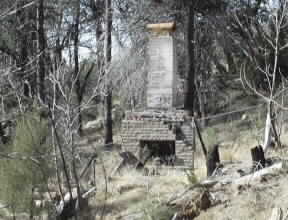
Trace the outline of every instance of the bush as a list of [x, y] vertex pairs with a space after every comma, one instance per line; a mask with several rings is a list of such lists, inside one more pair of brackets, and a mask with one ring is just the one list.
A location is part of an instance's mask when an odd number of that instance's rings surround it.
[[32, 191], [36, 189], [41, 190], [41, 187], [44, 187], [49, 175], [49, 157], [47, 158], [49, 154], [48, 140], [49, 132], [47, 121], [41, 118], [38, 113], [28, 113], [17, 120], [16, 127], [15, 136], [12, 142], [3, 153], [12, 156], [9, 158], [0, 160], [0, 186], [1, 184], [0, 198], [3, 203], [8, 204], [13, 212], [24, 212], [31, 209]]
[[218, 142], [219, 138], [215, 128], [210, 127], [206, 129], [206, 138], [205, 138], [207, 143], [206, 143], [209, 147], [209, 145], [213, 145]]
[[193, 185], [199, 182], [199, 181], [196, 174], [191, 170], [185, 170], [185, 174], [189, 184], [192, 185]]
[[175, 213], [177, 211], [173, 209], [173, 208], [165, 206], [162, 206], [158, 207], [154, 207], [149, 210], [144, 219], [151, 220], [164, 220], [171, 219]]

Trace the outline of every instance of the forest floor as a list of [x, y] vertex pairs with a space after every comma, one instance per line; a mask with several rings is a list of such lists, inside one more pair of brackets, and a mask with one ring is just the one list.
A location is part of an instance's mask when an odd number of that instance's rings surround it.
[[[260, 178], [250, 180], [242, 184], [234, 184], [234, 180], [240, 179], [244, 170], [245, 176], [250, 172], [252, 165], [250, 153], [250, 149], [261, 143], [264, 123], [257, 119], [257, 114], [253, 114], [250, 118], [246, 116], [236, 120], [227, 120], [223, 123], [218, 123], [202, 131], [207, 147], [220, 142], [220, 160], [223, 165], [215, 177], [206, 178], [205, 160], [198, 146], [195, 158], [195, 171], [184, 171], [166, 167], [162, 167], [160, 176], [144, 176], [139, 172], [128, 168], [117, 175], [110, 176], [120, 160], [118, 153], [120, 149], [116, 149], [102, 154], [101, 164], [97, 171], [100, 176], [108, 176], [106, 183], [102, 178], [97, 182], [98, 190], [95, 197], [90, 202], [92, 211], [98, 220], [103, 214], [107, 220], [171, 220], [174, 214], [192, 211], [193, 205], [204, 192], [208, 191], [211, 202], [209, 208], [199, 211], [193, 219], [200, 220], [257, 219], [270, 219], [271, 214], [274, 207], [280, 207], [284, 210], [288, 209], [288, 191], [287, 176], [288, 170], [286, 166]], [[288, 133], [284, 126], [281, 136], [283, 148], [270, 148], [266, 154], [266, 158], [273, 158], [274, 163], [288, 160]], [[201, 185], [201, 183], [209, 180], [216, 183], [212, 186]]]

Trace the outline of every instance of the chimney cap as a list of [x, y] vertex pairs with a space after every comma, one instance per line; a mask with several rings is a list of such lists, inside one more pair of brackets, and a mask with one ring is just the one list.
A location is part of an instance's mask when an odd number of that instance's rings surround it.
[[148, 24], [147, 23], [146, 28], [150, 31], [158, 33], [165, 32], [174, 32], [176, 28], [176, 26], [175, 22], [167, 22], [169, 23], [164, 23]]

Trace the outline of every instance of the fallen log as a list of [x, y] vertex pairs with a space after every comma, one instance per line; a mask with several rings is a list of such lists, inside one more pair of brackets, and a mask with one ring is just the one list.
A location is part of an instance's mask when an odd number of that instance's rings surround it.
[[281, 170], [283, 167], [283, 162], [279, 162], [281, 163], [277, 163], [269, 167], [265, 168], [264, 168], [249, 175], [247, 175], [233, 181], [231, 182], [234, 184], [239, 185], [243, 185], [251, 183], [251, 182], [259, 179], [264, 176], [268, 174], [272, 174], [279, 170]]
[[190, 186], [181, 192], [176, 194], [174, 194], [167, 200], [166, 205], [171, 206], [173, 206], [175, 201], [182, 197], [190, 191], [195, 189], [196, 188], [203, 188], [208, 189], [213, 187], [217, 184], [224, 184], [224, 185], [228, 184], [243, 185], [252, 183], [253, 181], [261, 179], [262, 177], [266, 175], [275, 173], [280, 170], [283, 169], [284, 165], [283, 162], [280, 162], [266, 168], [264, 168], [251, 174], [243, 176], [237, 179], [227, 178], [215, 180], [206, 180], [199, 183], [193, 184], [195, 185]]

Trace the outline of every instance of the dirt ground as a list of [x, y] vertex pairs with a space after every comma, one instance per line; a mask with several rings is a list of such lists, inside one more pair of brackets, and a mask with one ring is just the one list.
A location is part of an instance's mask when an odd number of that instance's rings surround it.
[[[200, 150], [196, 155], [194, 175], [192, 179], [189, 173], [181, 170], [169, 169], [164, 167], [161, 172], [161, 176], [144, 176], [139, 172], [128, 168], [115, 176], [109, 176], [119, 161], [119, 157], [117, 151], [103, 153], [102, 166], [98, 166], [98, 174], [102, 175], [106, 174], [108, 178], [106, 183], [101, 179], [97, 182], [98, 190], [95, 197], [90, 201], [91, 207], [95, 214], [95, 219], [100, 219], [102, 213], [107, 220], [122, 220], [153, 219], [158, 220], [165, 219], [170, 220], [174, 213], [182, 209], [189, 200], [193, 200], [193, 195], [198, 193], [200, 189], [195, 189], [191, 190], [186, 193], [186, 198], [178, 199], [178, 204], [175, 206], [166, 206], [167, 202], [174, 196], [195, 184], [205, 180], [206, 172], [204, 158]], [[243, 220], [250, 219], [261, 220], [270, 218], [273, 207], [280, 207], [284, 210], [288, 209], [288, 199], [287, 170], [284, 169], [272, 175], [268, 175], [263, 180], [239, 187], [232, 184], [221, 184], [209, 189], [211, 194], [216, 202], [209, 209], [200, 212], [200, 215], [194, 219], [201, 220], [206, 220], [210, 219], [217, 220], [236, 219]], [[221, 172], [218, 174], [217, 179], [226, 179], [229, 175], [232, 179], [240, 178], [239, 169], [247, 170], [251, 169], [250, 148], [258, 143], [252, 138], [245, 140], [244, 148], [242, 142], [235, 145], [229, 144], [229, 140], [220, 146], [220, 152], [221, 161], [224, 165]], [[288, 159], [288, 147], [281, 149], [271, 149], [266, 155], [273, 158]], [[282, 139], [285, 146], [288, 137], [283, 135]], [[102, 171], [105, 166], [105, 172]]]

